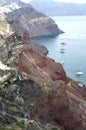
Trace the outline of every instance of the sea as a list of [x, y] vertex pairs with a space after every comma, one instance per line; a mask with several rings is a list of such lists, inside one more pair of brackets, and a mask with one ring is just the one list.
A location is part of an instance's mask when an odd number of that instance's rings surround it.
[[[48, 55], [47, 56], [53, 59], [57, 62], [64, 62], [64, 64], [62, 64], [63, 67], [66, 72], [67, 76], [85, 85], [86, 85], [86, 16], [52, 16], [54, 17], [50, 17], [53, 19], [60, 29], [64, 31], [66, 33], [61, 34], [57, 36], [47, 37], [40, 37], [32, 39], [34, 40], [40, 44], [46, 46], [49, 51]], [[81, 75], [76, 75], [77, 71], [80, 71], [84, 73]], [[61, 44], [64, 43], [66, 44]], [[64, 52], [61, 52], [62, 51]]]

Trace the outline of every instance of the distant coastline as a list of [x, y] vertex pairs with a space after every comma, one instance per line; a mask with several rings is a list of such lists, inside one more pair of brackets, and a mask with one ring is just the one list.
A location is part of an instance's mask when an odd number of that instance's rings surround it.
[[56, 2], [52, 0], [49, 0], [45, 1], [47, 0], [42, 0], [38, 2], [36, 0], [32, 0], [30, 3], [34, 8], [43, 13], [44, 13], [49, 16], [57, 16], [55, 15], [59, 16], [63, 16], [78, 15], [86, 15], [86, 4], [84, 3], [70, 3], [60, 2]]

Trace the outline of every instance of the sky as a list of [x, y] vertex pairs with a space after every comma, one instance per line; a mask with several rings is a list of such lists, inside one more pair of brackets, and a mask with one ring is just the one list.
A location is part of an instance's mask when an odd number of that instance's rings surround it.
[[[86, 0], [54, 0], [52, 1], [61, 2], [68, 2], [81, 3], [86, 3]], [[28, 3], [32, 0], [20, 0], [26, 3]], [[40, 1], [41, 1], [42, 0], [40, 0]]]
[[61, 2], [66, 2], [79, 3], [86, 3], [86, 0], [54, 0], [52, 1]]

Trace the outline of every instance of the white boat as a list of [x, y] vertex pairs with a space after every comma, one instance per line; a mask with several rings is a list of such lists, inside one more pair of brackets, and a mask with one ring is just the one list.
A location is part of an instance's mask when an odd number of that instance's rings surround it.
[[59, 61], [59, 62], [62, 66], [64, 63], [63, 59], [62, 61]]
[[77, 70], [76, 75], [83, 75], [83, 72], [82, 71], [78, 71]]

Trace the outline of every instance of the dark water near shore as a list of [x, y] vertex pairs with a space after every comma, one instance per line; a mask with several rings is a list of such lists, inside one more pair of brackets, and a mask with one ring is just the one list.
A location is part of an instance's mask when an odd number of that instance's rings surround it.
[[[60, 61], [63, 60], [64, 62], [63, 66], [68, 76], [76, 80], [77, 81], [84, 82], [82, 83], [86, 84], [86, 16], [56, 16], [52, 17], [55, 21], [61, 30], [62, 29], [65, 33], [63, 34], [58, 35], [60, 36], [54, 37], [45, 38], [47, 37], [41, 37], [34, 39], [34, 40], [40, 44], [41, 44], [47, 47], [49, 51], [49, 52], [48, 56], [52, 58], [56, 61]], [[60, 51], [62, 47], [61, 43], [64, 42], [67, 44], [65, 45], [64, 46], [64, 53], [60, 53]], [[83, 72], [83, 75], [79, 76], [75, 76], [77, 75], [75, 74], [77, 70], [79, 70]]]

